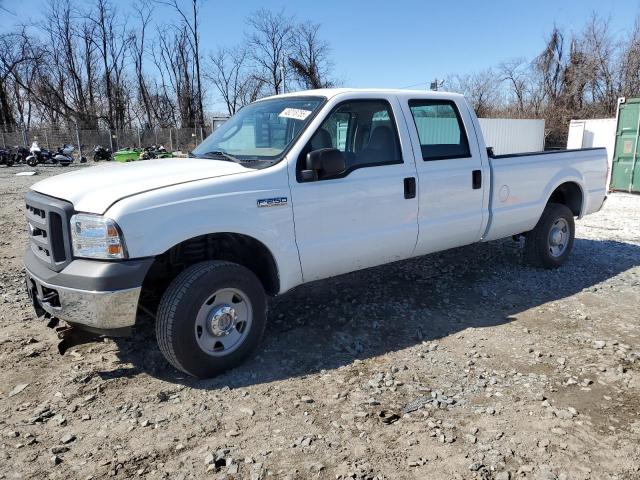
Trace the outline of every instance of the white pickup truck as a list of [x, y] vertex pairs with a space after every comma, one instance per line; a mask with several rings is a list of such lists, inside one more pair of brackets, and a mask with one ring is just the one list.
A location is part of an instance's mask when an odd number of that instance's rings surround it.
[[267, 318], [267, 298], [283, 293], [303, 283], [481, 241], [525, 235], [525, 258], [536, 267], [556, 268], [571, 254], [574, 237], [574, 219], [600, 210], [606, 195], [607, 157], [604, 148], [494, 156], [486, 148], [477, 119], [461, 95], [426, 91], [329, 89], [273, 96], [246, 106], [209, 136], [188, 157], [95, 167], [61, 175], [36, 183], [25, 197], [30, 241], [25, 257], [27, 287], [36, 311], [58, 326], [62, 347], [86, 341], [86, 333], [115, 336], [129, 333], [140, 309], [155, 317], [158, 346], [172, 366], [194, 376], [209, 377], [237, 365], [259, 344]]

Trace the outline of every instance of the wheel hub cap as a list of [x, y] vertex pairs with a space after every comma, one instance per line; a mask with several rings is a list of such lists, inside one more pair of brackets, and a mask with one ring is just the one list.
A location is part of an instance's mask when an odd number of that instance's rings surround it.
[[548, 243], [549, 253], [554, 257], [559, 257], [566, 251], [570, 238], [570, 231], [568, 222], [563, 218], [558, 218], [553, 224], [549, 232]]
[[221, 288], [209, 296], [200, 307], [195, 319], [194, 332], [198, 346], [205, 353], [212, 356], [224, 356], [230, 354], [243, 344], [248, 335], [252, 325], [253, 311], [249, 297], [243, 292], [236, 288]]
[[557, 228], [553, 228], [551, 232], [550, 239], [551, 245], [556, 246], [561, 244], [562, 240], [562, 232]]
[[209, 332], [215, 336], [225, 336], [229, 334], [237, 322], [237, 315], [235, 311], [231, 306], [223, 305], [215, 309], [210, 313], [210, 317], [208, 323]]

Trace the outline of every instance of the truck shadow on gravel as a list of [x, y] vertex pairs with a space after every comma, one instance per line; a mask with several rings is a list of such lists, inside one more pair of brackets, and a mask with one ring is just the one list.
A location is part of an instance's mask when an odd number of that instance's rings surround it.
[[211, 380], [195, 380], [177, 371], [167, 364], [156, 346], [153, 321], [143, 318], [133, 337], [117, 340], [122, 366], [109, 371], [96, 372], [103, 378], [133, 377], [145, 373], [166, 381], [200, 389], [235, 388], [317, 373], [414, 346], [420, 342], [440, 339], [470, 328], [488, 328], [513, 321], [512, 316], [545, 303], [567, 297], [589, 288], [599, 288], [598, 284], [640, 264], [640, 246], [621, 242], [576, 239], [572, 256], [562, 268], [552, 271], [533, 269], [523, 264], [520, 245], [508, 240], [474, 245], [350, 274], [301, 286], [270, 302], [269, 321], [263, 342], [255, 355], [239, 367]]

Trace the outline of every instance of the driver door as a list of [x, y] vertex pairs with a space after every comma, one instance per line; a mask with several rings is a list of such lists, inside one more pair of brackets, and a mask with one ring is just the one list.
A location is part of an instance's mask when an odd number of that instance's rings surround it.
[[[336, 105], [318, 128], [298, 160], [295, 177], [290, 180], [296, 238], [304, 280], [311, 281], [407, 258], [412, 255], [418, 236], [416, 185], [416, 170], [411, 148], [400, 140], [397, 129], [406, 127], [394, 119], [400, 115], [395, 98], [384, 98], [349, 100]], [[300, 171], [305, 168], [306, 153], [323, 148], [335, 148], [344, 154], [346, 169], [333, 177], [309, 181], [301, 180]]]

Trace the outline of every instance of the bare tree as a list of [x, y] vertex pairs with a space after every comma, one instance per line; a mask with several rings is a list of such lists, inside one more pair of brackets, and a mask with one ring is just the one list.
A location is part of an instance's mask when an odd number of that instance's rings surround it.
[[[158, 40], [154, 54], [155, 60], [163, 78], [167, 78], [174, 94], [179, 122], [182, 127], [193, 127], [197, 125], [197, 98], [196, 87], [194, 83], [193, 52], [189, 47], [189, 33], [185, 25], [173, 28], [173, 34], [166, 32], [157, 36]], [[166, 88], [164, 81], [162, 86]]]
[[[147, 127], [154, 125], [191, 127], [204, 124], [203, 102], [207, 84], [216, 87], [231, 114], [243, 105], [270, 93], [281, 93], [288, 82], [288, 89], [322, 87], [330, 84], [331, 65], [328, 45], [319, 34], [320, 25], [309, 22], [298, 24], [282, 11], [275, 13], [264, 9], [254, 13], [248, 20], [247, 42], [209, 55], [210, 71], [205, 71], [200, 39], [200, 10], [203, 0], [137, 0], [133, 7], [134, 15], [128, 16], [115, 7], [120, 4], [109, 0], [50, 0], [36, 29], [17, 28], [0, 36], [0, 120], [6, 129], [16, 128], [18, 124], [30, 125], [31, 121], [49, 123], [76, 123], [89, 130], [104, 125], [115, 130], [136, 124]], [[152, 14], [152, 4], [167, 6], [179, 15], [166, 25], [158, 25]]]
[[331, 81], [328, 78], [328, 73], [332, 66], [329, 60], [329, 44], [320, 37], [319, 32], [321, 25], [316, 23], [308, 22], [303, 22], [294, 28], [291, 43], [291, 52], [289, 58], [289, 63], [293, 71], [295, 77], [300, 86], [307, 89], [314, 88], [323, 88], [331, 85]]
[[189, 45], [192, 50], [192, 56], [195, 66], [196, 93], [197, 111], [197, 125], [204, 126], [203, 98], [200, 63], [201, 61], [199, 31], [199, 0], [191, 0], [191, 12], [189, 16], [178, 4], [178, 0], [156, 0], [160, 3], [171, 7], [178, 13], [181, 18]]
[[622, 49], [620, 63], [620, 73], [621, 91], [622, 95], [634, 95], [640, 93], [640, 15], [635, 20], [633, 30], [627, 41], [622, 44]]
[[144, 62], [147, 47], [146, 43], [146, 33], [151, 17], [152, 9], [148, 1], [142, 0], [134, 6], [138, 17], [138, 28], [130, 35], [131, 54], [133, 59], [138, 91], [138, 95], [144, 114], [144, 120], [143, 125], [148, 128], [153, 125], [154, 117], [150, 95], [145, 75]]
[[500, 107], [501, 103], [501, 94], [499, 77], [490, 69], [475, 73], [463, 75], [456, 75], [449, 77], [445, 83], [451, 90], [459, 92], [465, 95], [475, 112], [480, 117], [489, 116], [494, 110]]
[[564, 80], [564, 36], [557, 27], [554, 26], [543, 52], [534, 60], [534, 64], [539, 73], [545, 95], [551, 102], [555, 102], [560, 96]]
[[615, 81], [615, 46], [610, 31], [609, 22], [599, 19], [594, 13], [584, 31], [582, 39], [585, 63], [585, 70], [592, 101], [600, 104], [603, 111], [610, 115], [614, 114], [616, 101], [619, 91]]
[[95, 10], [89, 13], [88, 18], [93, 20], [96, 30], [95, 43], [102, 62], [107, 108], [105, 118], [110, 128], [123, 128], [125, 121], [125, 90], [124, 64], [129, 44], [129, 38], [126, 34], [126, 21], [119, 25], [117, 21], [117, 12], [108, 0], [95, 0]]
[[276, 95], [284, 90], [283, 85], [286, 80], [286, 58], [289, 54], [288, 50], [291, 46], [291, 37], [293, 29], [293, 19], [285, 15], [283, 10], [277, 13], [264, 9], [259, 9], [246, 20], [252, 30], [248, 36], [248, 46], [253, 60], [261, 71], [264, 83], [268, 84]]
[[516, 58], [501, 63], [498, 68], [500, 79], [508, 84], [508, 90], [512, 96], [512, 102], [515, 102], [515, 112], [517, 116], [523, 116], [527, 110], [531, 88], [530, 82], [531, 74], [528, 62], [522, 58]]
[[246, 94], [246, 90], [252, 88], [252, 74], [246, 71], [247, 69], [248, 54], [246, 48], [239, 47], [234, 49], [224, 48], [219, 49], [217, 53], [211, 55], [210, 60], [213, 68], [209, 76], [211, 81], [217, 89], [225, 102], [229, 115], [233, 115], [237, 109], [245, 104]]

